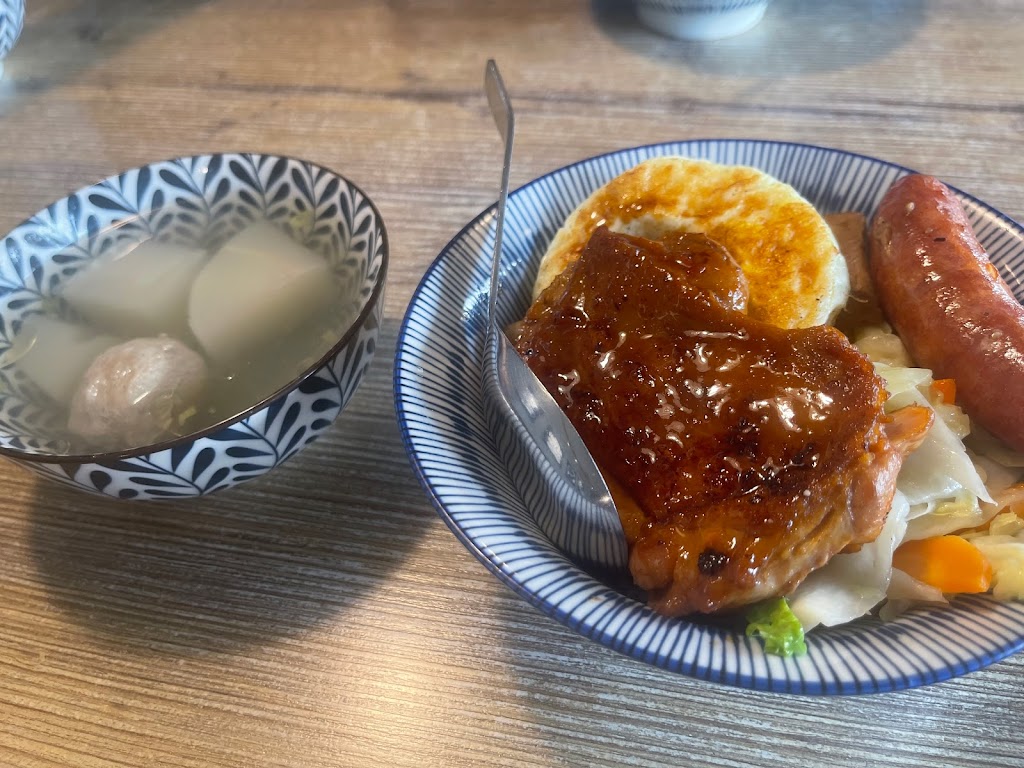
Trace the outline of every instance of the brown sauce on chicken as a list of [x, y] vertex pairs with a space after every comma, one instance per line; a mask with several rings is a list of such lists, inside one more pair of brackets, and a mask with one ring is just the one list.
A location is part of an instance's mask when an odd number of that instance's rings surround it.
[[883, 428], [885, 391], [870, 362], [837, 331], [827, 325], [788, 331], [746, 316], [747, 284], [741, 270], [722, 247], [702, 235], [676, 235], [656, 241], [612, 233], [603, 227], [596, 230], [580, 258], [547, 288], [513, 331], [515, 345], [573, 421], [613, 487], [629, 545], [631, 573], [657, 610], [672, 615], [720, 610], [790, 591], [810, 572], [847, 547], [874, 540], [886, 518], [902, 454]]

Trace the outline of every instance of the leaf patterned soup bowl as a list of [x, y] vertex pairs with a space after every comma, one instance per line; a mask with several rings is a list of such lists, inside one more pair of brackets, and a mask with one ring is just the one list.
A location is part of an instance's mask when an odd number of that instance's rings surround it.
[[[260, 154], [228, 153], [172, 159], [125, 171], [56, 201], [16, 227], [0, 241], [0, 455], [40, 475], [97, 494], [124, 499], [160, 499], [190, 497], [222, 490], [266, 473], [286, 461], [330, 427], [356, 390], [374, 355], [383, 309], [389, 244], [382, 219], [374, 204], [359, 188], [335, 172], [304, 160]], [[21, 326], [34, 315], [68, 311], [60, 295], [69, 280], [97, 259], [132, 241], [154, 240], [212, 251], [247, 226], [264, 220], [277, 225], [312, 252], [323, 257], [345, 291], [347, 307], [337, 335], [323, 340], [327, 348], [282, 386], [220, 420], [193, 433], [117, 452], [97, 453], [70, 450], [66, 412], [43, 396], [10, 353]]]

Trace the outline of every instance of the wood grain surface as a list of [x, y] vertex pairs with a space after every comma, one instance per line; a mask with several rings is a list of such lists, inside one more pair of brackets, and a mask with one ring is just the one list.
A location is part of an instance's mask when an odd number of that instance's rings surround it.
[[198, 767], [711, 765], [718, 766], [1024, 766], [1024, 658], [1018, 656], [949, 682], [903, 693], [847, 698], [803, 698], [746, 692], [663, 673], [584, 640], [531, 608], [492, 578], [441, 524], [408, 464], [394, 416], [390, 378], [398, 326], [417, 281], [446, 242], [496, 197], [501, 148], [480, 88], [484, 61], [497, 58], [519, 114], [513, 186], [572, 161], [611, 149], [671, 139], [739, 137], [804, 141], [861, 152], [934, 173], [1020, 220], [1024, 212], [1024, 15], [1019, 0], [860, 0], [775, 0], [761, 25], [741, 37], [704, 44], [675, 43], [641, 30], [623, 2], [439, 0], [28, 0], [26, 27], [0, 82], [0, 233], [65, 193], [125, 168], [175, 155], [239, 148], [307, 157], [340, 171], [365, 189], [384, 214], [393, 247], [383, 339], [370, 375], [332, 432], [265, 479], [206, 500], [160, 504], [106, 502], [35, 479], [14, 466], [0, 466], [0, 766], [165, 766]]

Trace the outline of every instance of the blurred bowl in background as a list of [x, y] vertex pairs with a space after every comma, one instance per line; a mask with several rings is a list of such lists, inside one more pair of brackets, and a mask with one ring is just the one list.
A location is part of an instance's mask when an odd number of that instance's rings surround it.
[[[287, 460], [331, 426], [356, 389], [374, 356], [382, 312], [389, 248], [381, 214], [361, 190], [335, 172], [303, 160], [261, 154], [241, 153], [194, 156], [159, 162], [126, 171], [58, 200], [15, 228], [0, 241], [0, 455], [39, 474], [87, 491], [123, 499], [163, 499], [203, 495], [258, 477]], [[343, 312], [315, 346], [316, 356], [296, 357], [303, 369], [277, 371], [270, 388], [219, 420], [188, 434], [110, 452], [83, 451], [68, 440], [68, 418], [56, 399], [43, 397], [12, 349], [27, 319], [67, 310], [62, 292], [69, 280], [102, 257], [115, 258], [126, 242], [151, 240], [211, 250], [257, 222], [281, 230], [287, 244], [299, 248], [330, 279], [345, 285], [345, 301], [324, 301], [324, 312]], [[216, 314], [240, 300], [231, 273], [213, 298]], [[250, 301], [247, 316], [264, 324], [272, 308]], [[253, 355], [271, 355], [272, 344], [257, 343]], [[253, 257], [250, 274], [266, 264]], [[248, 276], [238, 269], [238, 286]], [[82, 320], [71, 316], [68, 325]]]
[[25, 0], [0, 0], [0, 79], [3, 75], [3, 61], [14, 46], [20, 35], [23, 27], [25, 11]]
[[757, 25], [764, 16], [769, 0], [634, 0], [637, 17], [646, 26], [652, 30], [671, 38], [694, 41], [719, 39], [742, 34]]

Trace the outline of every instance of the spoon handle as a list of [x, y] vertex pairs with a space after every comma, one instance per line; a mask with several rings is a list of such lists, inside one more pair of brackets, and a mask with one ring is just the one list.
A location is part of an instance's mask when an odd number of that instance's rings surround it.
[[489, 333], [497, 332], [496, 305], [499, 287], [500, 258], [502, 245], [502, 236], [508, 193], [515, 127], [515, 115], [507, 92], [495, 61], [492, 59], [487, 62], [484, 81], [485, 90], [493, 118], [504, 143], [504, 154], [501, 183], [498, 202], [488, 310]]
[[[517, 352], [502, 330], [497, 315], [502, 236], [507, 199], [514, 132], [514, 115], [508, 95], [495, 62], [489, 59], [485, 72], [485, 89], [495, 123], [503, 139], [505, 151], [500, 194], [497, 207], [488, 312], [484, 375], [485, 386], [492, 396], [485, 401], [490, 413], [501, 412], [501, 421], [519, 435], [513, 444], [525, 449], [543, 481], [543, 492], [536, 487], [520, 487], [524, 499], [534, 499], [530, 511], [539, 526], [563, 552], [578, 563], [603, 571], [620, 574], [627, 566], [628, 554], [625, 538], [612, 497], [600, 472], [582, 439], [558, 404]], [[506, 441], [506, 462], [518, 463], [514, 453], [509, 453]], [[512, 472], [515, 478], [533, 477], [534, 473]]]

